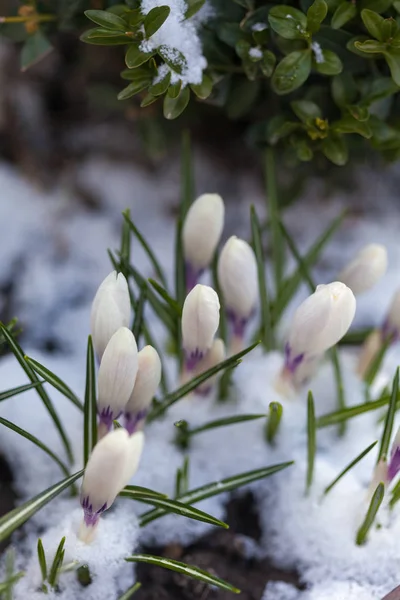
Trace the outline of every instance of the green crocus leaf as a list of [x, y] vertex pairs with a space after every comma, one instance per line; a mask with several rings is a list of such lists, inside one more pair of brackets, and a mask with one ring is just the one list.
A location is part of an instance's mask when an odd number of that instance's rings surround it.
[[146, 37], [149, 38], [157, 32], [164, 23], [168, 17], [170, 13], [170, 7], [165, 5], [166, 6], [161, 6], [155, 7], [149, 11], [145, 18], [144, 22], [144, 26]]
[[377, 13], [369, 9], [365, 9], [361, 11], [361, 17], [364, 24], [370, 35], [379, 41], [384, 41], [384, 37], [382, 29], [382, 26], [385, 20], [384, 18]]
[[311, 56], [311, 51], [307, 49], [305, 50], [292, 52], [283, 59], [277, 66], [272, 78], [272, 86], [275, 92], [279, 95], [288, 94], [301, 86], [306, 81], [310, 74], [312, 61]]
[[307, 18], [302, 12], [290, 6], [282, 5], [280, 6], [276, 6], [271, 9], [268, 16], [268, 20], [271, 27], [274, 31], [284, 38], [292, 40], [297, 39], [304, 39], [307, 35]]
[[327, 3], [323, 0], [315, 0], [308, 10], [307, 13], [307, 27], [308, 31], [312, 33], [316, 33], [320, 28], [321, 24], [326, 17], [328, 10]]
[[352, 19], [357, 15], [357, 10], [355, 5], [350, 1], [344, 1], [337, 7], [332, 17], [331, 22], [331, 27], [334, 29], [339, 29]]
[[189, 102], [190, 96], [190, 91], [188, 87], [184, 87], [176, 98], [172, 98], [167, 94], [164, 98], [163, 111], [165, 118], [171, 120], [175, 119], [184, 111], [187, 106]]
[[299, 100], [291, 103], [291, 107], [297, 116], [302, 122], [306, 123], [310, 120], [313, 120], [317, 118], [321, 118], [322, 116], [321, 110], [317, 104], [308, 100]]
[[313, 64], [314, 69], [320, 73], [326, 75], [337, 75], [341, 73], [343, 69], [343, 64], [338, 55], [333, 52], [329, 50], [321, 50], [323, 60], [314, 57]]
[[325, 156], [333, 163], [338, 166], [341, 166], [345, 165], [348, 159], [348, 149], [346, 144], [343, 138], [336, 134], [332, 133], [330, 136], [322, 141], [322, 151]]
[[120, 17], [112, 13], [106, 11], [98, 10], [88, 10], [84, 12], [85, 16], [97, 24], [106, 29], [114, 30], [116, 31], [125, 32], [127, 28], [127, 23]]

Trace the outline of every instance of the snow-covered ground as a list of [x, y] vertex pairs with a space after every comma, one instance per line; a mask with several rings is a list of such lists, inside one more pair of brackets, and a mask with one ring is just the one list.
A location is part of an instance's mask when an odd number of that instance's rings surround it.
[[[339, 439], [334, 428], [319, 429], [315, 479], [310, 496], [304, 496], [306, 461], [306, 418], [305, 393], [292, 400], [279, 399], [273, 384], [282, 363], [281, 353], [264, 354], [257, 348], [235, 372], [235, 386], [230, 403], [216, 404], [210, 399], [189, 398], [178, 402], [163, 421], [156, 421], [147, 428], [144, 455], [134, 483], [172, 494], [175, 472], [183, 464], [183, 453], [173, 444], [175, 420], [186, 419], [194, 426], [225, 415], [266, 412], [270, 401], [279, 400], [285, 405], [282, 426], [276, 445], [272, 448], [264, 442], [262, 421], [255, 421], [206, 432], [196, 437], [189, 451], [191, 488], [248, 470], [294, 459], [296, 465], [253, 486], [261, 511], [264, 536], [258, 552], [271, 555], [279, 565], [297, 568], [309, 589], [302, 593], [283, 583], [268, 584], [264, 600], [379, 600], [399, 583], [400, 545], [400, 506], [389, 516], [384, 507], [380, 514], [380, 529], [373, 529], [366, 546], [359, 547], [354, 544], [356, 531], [366, 512], [366, 496], [376, 455], [375, 449], [321, 502], [324, 487], [366, 447], [381, 436], [380, 414], [370, 413], [350, 421], [345, 438]], [[130, 208], [132, 218], [149, 241], [171, 279], [175, 227], [171, 209], [179, 199], [179, 175], [176, 163], [152, 173], [136, 167], [91, 160], [81, 165], [80, 180], [101, 199], [99, 210], [88, 210], [63, 187], [46, 194], [35, 189], [11, 167], [0, 164], [0, 237], [1, 243], [0, 290], [11, 289], [12, 312], [25, 324], [24, 350], [64, 379], [78, 395], [83, 396], [90, 304], [97, 286], [111, 269], [106, 248], [118, 248], [122, 209]], [[122, 497], [103, 519], [94, 546], [84, 547], [75, 537], [80, 514], [78, 499], [63, 495], [34, 516], [26, 527], [27, 536], [16, 543], [19, 567], [28, 573], [15, 587], [15, 599], [42, 598], [36, 548], [38, 534], [49, 557], [66, 534], [66, 562], [75, 559], [89, 563], [95, 582], [84, 590], [73, 583], [73, 574], [62, 575], [60, 600], [115, 598], [132, 584], [132, 568], [121, 559], [133, 552], [136, 540], [161, 543], [177, 540], [186, 542], [210, 527], [181, 517], [167, 516], [138, 532], [136, 515], [144, 509]], [[377, 288], [359, 298], [355, 327], [379, 324], [400, 281], [398, 272], [400, 215], [396, 211], [398, 174], [393, 168], [375, 175], [361, 169], [357, 194], [326, 194], [321, 182], [311, 182], [305, 199], [288, 210], [285, 220], [304, 251], [347, 204], [355, 208], [329, 246], [314, 273], [317, 283], [329, 282], [358, 249], [368, 242], [383, 242], [388, 248], [389, 270]], [[64, 477], [56, 465], [43, 452], [7, 429], [0, 428], [0, 450], [12, 467], [19, 496], [22, 502]], [[263, 216], [263, 188], [244, 174], [237, 174], [232, 198], [206, 156], [198, 156], [198, 192], [219, 192], [227, 203], [227, 225], [223, 234], [249, 235], [249, 204], [254, 202]], [[64, 456], [59, 437], [37, 394], [33, 391], [0, 403], [0, 414], [42, 439], [55, 453]], [[50, 391], [73, 443], [77, 469], [81, 467], [82, 441], [82, 415], [64, 397]], [[324, 364], [312, 385], [318, 416], [335, 409], [335, 393], [330, 363]], [[354, 374], [354, 354], [344, 350], [342, 356], [348, 405], [363, 402], [362, 387]], [[0, 359], [1, 389], [7, 389], [25, 382], [24, 373], [11, 355]], [[217, 496], [198, 505], [201, 509], [221, 518], [225, 498]], [[145, 276], [153, 274], [140, 247], [133, 245], [132, 261]], [[392, 348], [383, 367], [391, 379], [400, 354], [399, 348]], [[43, 350], [49, 341], [56, 342], [57, 353], [47, 354]], [[163, 343], [163, 330], [156, 323], [153, 328], [159, 342]], [[294, 304], [308, 293], [302, 288]], [[174, 376], [174, 367], [168, 359], [168, 368]]]

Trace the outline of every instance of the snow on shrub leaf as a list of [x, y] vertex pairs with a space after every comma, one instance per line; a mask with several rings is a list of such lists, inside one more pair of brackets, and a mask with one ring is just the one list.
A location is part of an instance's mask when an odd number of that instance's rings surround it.
[[130, 69], [138, 67], [149, 60], [155, 53], [155, 51], [147, 52], [143, 52], [140, 48], [140, 43], [134, 41], [129, 47], [126, 53], [125, 58], [125, 62], [128, 68]]
[[313, 68], [317, 71], [322, 74], [329, 75], [337, 75], [341, 73], [343, 69], [343, 64], [339, 57], [333, 52], [329, 50], [321, 50], [323, 58], [320, 62], [313, 58]]
[[26, 70], [31, 66], [36, 63], [53, 50], [53, 47], [45, 35], [44, 35], [39, 28], [35, 33], [29, 35], [22, 48], [20, 60], [22, 72]]
[[275, 6], [269, 11], [268, 20], [270, 25], [275, 32], [286, 39], [294, 40], [295, 39], [303, 39], [306, 37], [307, 19], [305, 15], [300, 11], [290, 6], [283, 5], [281, 6]]
[[159, 557], [146, 554], [135, 554], [125, 559], [128, 562], [142, 562], [162, 567], [174, 571], [210, 585], [218, 587], [236, 594], [240, 594], [240, 590], [236, 588], [227, 582], [195, 566], [193, 566], [164, 557]]
[[188, 8], [187, 9], [185, 13], [185, 18], [188, 19], [195, 15], [202, 7], [204, 5], [205, 1], [206, 0], [187, 0], [186, 4]]
[[120, 17], [110, 12], [99, 10], [86, 10], [84, 13], [86, 17], [102, 27], [106, 29], [125, 32], [127, 28], [127, 23]]
[[0, 542], [6, 539], [17, 529], [23, 525], [26, 521], [47, 504], [62, 492], [72, 485], [78, 479], [82, 476], [84, 471], [81, 470], [47, 489], [28, 501], [9, 512], [0, 518]]
[[161, 6], [155, 7], [149, 11], [145, 18], [144, 23], [144, 27], [147, 39], [149, 38], [157, 32], [169, 16], [170, 12], [170, 7], [165, 5], [166, 6]]
[[171, 76], [171, 72], [169, 71], [163, 78], [155, 83], [149, 87], [149, 93], [153, 95], [154, 96], [159, 96], [164, 94], [167, 90], [170, 84]]
[[328, 10], [327, 3], [323, 0], [315, 0], [308, 10], [307, 13], [307, 30], [311, 33], [315, 33], [319, 30], [322, 23], [326, 17]]
[[207, 75], [204, 74], [201, 84], [192, 84], [190, 87], [197, 97], [204, 100], [204, 99], [208, 98], [212, 91], [213, 84], [211, 78]]
[[83, 411], [83, 405], [81, 401], [67, 385], [64, 381], [63, 381], [56, 375], [39, 362], [27, 356], [26, 355], [25, 359], [28, 363], [35, 371], [39, 375], [41, 376], [56, 389], [73, 403], [79, 410]]
[[311, 58], [311, 51], [308, 49], [305, 50], [292, 52], [282, 59], [276, 68], [271, 81], [274, 91], [279, 95], [285, 95], [297, 89], [306, 81], [310, 74], [312, 61]]
[[346, 0], [341, 3], [336, 9], [332, 17], [331, 22], [331, 27], [334, 29], [339, 29], [345, 25], [349, 21], [354, 18], [357, 14], [357, 9], [354, 3]]
[[170, 47], [165, 45], [161, 45], [157, 50], [159, 55], [169, 67], [179, 74], [182, 74], [183, 69], [187, 66], [186, 60], [184, 56], [180, 51], [175, 48]]
[[184, 87], [176, 98], [171, 98], [167, 93], [164, 98], [163, 111], [164, 117], [170, 120], [172, 120], [178, 117], [184, 111], [188, 104], [190, 99], [190, 91], [188, 87]]

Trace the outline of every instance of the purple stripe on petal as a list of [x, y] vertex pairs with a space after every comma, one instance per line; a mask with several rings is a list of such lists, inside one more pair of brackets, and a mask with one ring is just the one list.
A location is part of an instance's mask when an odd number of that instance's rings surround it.
[[81, 505], [84, 511], [84, 521], [87, 526], [94, 526], [98, 523], [100, 516], [107, 508], [107, 502], [97, 511], [93, 513], [93, 507], [90, 501], [88, 496], [81, 500]]
[[187, 371], [193, 371], [199, 362], [203, 357], [204, 356], [204, 352], [197, 348], [193, 351], [189, 353], [187, 351], [186, 354], [185, 366]]
[[394, 479], [394, 478], [400, 470], [400, 447], [398, 446], [397, 446], [392, 453], [388, 468], [388, 480], [390, 481]]
[[244, 338], [245, 331], [248, 323], [251, 317], [247, 318], [248, 317], [241, 317], [236, 314], [232, 309], [227, 309], [226, 312], [228, 320], [232, 328], [233, 333], [236, 337], [240, 338]]
[[195, 287], [204, 271], [204, 269], [196, 269], [189, 263], [185, 263], [185, 269], [186, 291], [187, 294]]
[[304, 360], [305, 354], [303, 353], [296, 356], [292, 356], [292, 351], [290, 347], [289, 343], [286, 343], [285, 348], [285, 368], [292, 374], [295, 372], [302, 362]]
[[139, 424], [146, 418], [148, 411], [146, 408], [136, 413], [132, 413], [126, 412], [124, 416], [125, 418], [125, 428], [128, 432], [131, 436], [138, 428]]

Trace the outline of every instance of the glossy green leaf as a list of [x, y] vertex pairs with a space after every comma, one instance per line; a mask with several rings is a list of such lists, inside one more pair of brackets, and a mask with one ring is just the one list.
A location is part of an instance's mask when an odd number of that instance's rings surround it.
[[391, 96], [395, 94], [399, 91], [399, 87], [394, 82], [391, 77], [378, 77], [371, 81], [370, 87], [365, 95], [363, 96], [362, 101], [363, 105], [368, 106], [380, 100]]
[[150, 69], [150, 61], [143, 66], [132, 69], [124, 69], [120, 74], [123, 79], [128, 81], [140, 83], [145, 82], [150, 85], [157, 73], [155, 69]]
[[334, 13], [331, 20], [331, 27], [334, 29], [339, 29], [352, 19], [357, 15], [357, 9], [355, 4], [350, 0], [345, 0], [339, 4]]
[[[233, 425], [244, 422], [256, 420], [264, 418], [265, 419], [267, 415], [265, 414], [244, 414], [242, 415], [236, 415], [231, 417], [227, 417], [211, 421], [205, 424], [192, 429], [188, 429], [188, 435], [192, 436], [202, 432], [217, 428]], [[176, 422], [175, 425], [179, 425]]]
[[273, 444], [276, 438], [280, 426], [283, 413], [283, 406], [278, 402], [271, 402], [269, 405], [269, 415], [267, 420], [265, 432], [267, 440], [269, 444]]
[[98, 10], [86, 10], [84, 13], [86, 17], [102, 27], [106, 29], [125, 32], [127, 29], [127, 24], [124, 19], [112, 13], [106, 11]]
[[189, 19], [193, 16], [201, 9], [205, 2], [205, 0], [189, 0], [186, 2], [187, 8], [185, 15], [185, 19]]
[[167, 92], [168, 96], [171, 98], [177, 98], [179, 95], [181, 91], [182, 87], [182, 81], [180, 80], [170, 85], [169, 86]]
[[178, 302], [170, 296], [166, 290], [156, 281], [153, 279], [149, 278], [148, 281], [150, 284], [163, 300], [164, 300], [171, 310], [171, 313], [175, 313], [176, 318], [180, 319], [182, 316], [182, 309]]
[[131, 83], [126, 87], [118, 93], [117, 100], [126, 100], [137, 94], [141, 92], [148, 87], [151, 82], [150, 79], [144, 82], [138, 82], [136, 81]]
[[338, 166], [342, 166], [346, 164], [348, 159], [348, 149], [346, 144], [342, 137], [338, 135], [331, 134], [328, 138], [324, 139], [321, 146], [323, 154], [333, 163]]
[[382, 29], [382, 26], [384, 22], [384, 18], [377, 13], [373, 11], [368, 9], [361, 10], [361, 17], [364, 25], [371, 36], [379, 41], [384, 41], [384, 37]]
[[272, 76], [276, 63], [276, 57], [274, 53], [268, 50], [264, 50], [262, 54], [262, 58], [260, 63], [260, 67], [262, 72], [264, 76], [268, 77], [268, 78]]
[[357, 5], [361, 9], [369, 9], [373, 10], [378, 13], [382, 13], [386, 11], [392, 4], [392, 0], [358, 0]]
[[138, 67], [147, 62], [156, 52], [143, 52], [140, 48], [141, 43], [135, 42], [130, 44], [126, 53], [125, 58], [125, 62], [128, 68], [130, 69]]
[[211, 79], [208, 75], [204, 74], [203, 78], [201, 83], [197, 85], [193, 84], [190, 86], [192, 91], [194, 92], [197, 97], [204, 100], [208, 98], [212, 91], [213, 84]]
[[360, 41], [354, 41], [354, 46], [363, 53], [372, 54], [378, 53], [380, 54], [385, 53], [386, 47], [386, 43], [380, 42], [373, 40], [366, 40], [362, 42]]
[[319, 61], [314, 56], [313, 66], [317, 72], [326, 75], [337, 75], [341, 73], [343, 69], [343, 64], [339, 57], [333, 52], [329, 50], [321, 50], [323, 60]]
[[150, 93], [148, 93], [141, 102], [140, 107], [143, 108], [148, 106], [152, 104], [158, 100], [160, 98], [156, 96], [154, 96]]
[[164, 97], [163, 110], [164, 117], [169, 120], [173, 120], [180, 116], [187, 106], [189, 102], [190, 98], [190, 92], [189, 87], [184, 87], [176, 98], [171, 98], [168, 94]]
[[137, 582], [132, 586], [124, 593], [117, 599], [120, 600], [129, 600], [132, 598], [136, 591], [140, 589], [142, 584], [139, 582]]
[[374, 493], [372, 498], [365, 518], [357, 533], [356, 540], [356, 545], [362, 545], [366, 543], [368, 534], [374, 522], [376, 515], [383, 500], [385, 490], [384, 483], [380, 482]]
[[159, 55], [169, 67], [179, 74], [181, 74], [185, 66], [186, 68], [186, 60], [183, 54], [178, 50], [165, 45], [161, 45], [157, 50]]
[[149, 38], [157, 32], [164, 23], [168, 17], [170, 13], [170, 7], [166, 5], [162, 6], [157, 6], [151, 9], [146, 16], [144, 22], [144, 26], [146, 38]]
[[297, 39], [304, 39], [307, 35], [307, 18], [302, 12], [290, 6], [284, 5], [271, 7], [268, 17], [269, 24], [274, 31], [284, 38], [292, 40]]
[[324, 495], [327, 495], [340, 480], [359, 462], [375, 447], [378, 442], [375, 441], [359, 454], [354, 460], [349, 463], [331, 483], [326, 487], [324, 491]]
[[379, 409], [388, 404], [390, 400], [391, 396], [385, 396], [374, 401], [353, 406], [321, 416], [322, 417], [317, 418], [317, 427], [324, 427], [337, 424], [353, 418], [365, 413]]
[[392, 387], [392, 391], [386, 417], [382, 436], [378, 455], [377, 462], [382, 461], [386, 461], [388, 457], [393, 427], [397, 405], [397, 402], [399, 394], [399, 368], [397, 368]]
[[391, 49], [384, 53], [385, 59], [389, 67], [391, 74], [393, 80], [397, 86], [400, 86], [400, 50]]
[[306, 487], [307, 494], [309, 491], [313, 481], [316, 447], [316, 428], [315, 411], [313, 395], [311, 391], [308, 392], [307, 407], [307, 464]]
[[25, 359], [35, 372], [42, 377], [56, 389], [73, 403], [79, 410], [83, 411], [83, 405], [80, 400], [69, 387], [69, 386], [56, 375], [37, 361], [31, 358], [26, 356]]
[[132, 38], [124, 34], [107, 30], [99, 29], [91, 29], [83, 33], [80, 37], [80, 41], [94, 45], [103, 45], [107, 46], [120, 45], [126, 45], [132, 43]]
[[306, 100], [299, 100], [291, 102], [291, 107], [293, 111], [300, 120], [304, 123], [308, 123], [310, 120], [313, 121], [318, 118], [322, 118], [322, 113], [320, 107], [312, 101]]
[[50, 586], [54, 588], [56, 584], [59, 571], [62, 565], [65, 551], [64, 547], [66, 539], [67, 538], [63, 537], [60, 542], [57, 548], [53, 561], [52, 565], [49, 572], [48, 581]]
[[18, 395], [42, 385], [45, 382], [41, 381], [38, 381], [33, 383], [27, 384], [20, 386], [15, 387], [0, 393], [0, 402], [5, 400], [11, 397]]
[[271, 80], [272, 86], [275, 92], [279, 95], [285, 95], [299, 88], [308, 78], [310, 74], [312, 61], [311, 52], [308, 48], [308, 50], [296, 51], [289, 54], [278, 63]]
[[19, 528], [37, 512], [52, 500], [69, 487], [82, 476], [84, 471], [82, 470], [54, 485], [6, 514], [0, 518], [0, 541], [7, 539], [15, 530]]
[[366, 106], [356, 105], [351, 105], [347, 107], [349, 112], [354, 119], [361, 122], [368, 121], [370, 114], [368, 109]]
[[142, 562], [162, 567], [171, 570], [216, 587], [235, 593], [240, 593], [240, 590], [231, 585], [227, 582], [197, 567], [193, 566], [164, 557], [159, 557], [146, 554], [135, 554], [125, 559], [128, 562]]
[[25, 71], [34, 64], [35, 64], [43, 58], [53, 50], [53, 47], [50, 42], [39, 28], [37, 31], [29, 35], [24, 44], [21, 51], [20, 61], [21, 65], [21, 70]]
[[331, 85], [332, 96], [337, 106], [343, 108], [355, 102], [358, 95], [356, 83], [352, 74], [345, 71], [338, 75], [333, 77]]
[[159, 96], [165, 94], [170, 84], [171, 77], [171, 73], [169, 70], [166, 75], [161, 79], [154, 83], [149, 87], [149, 93], [153, 95], [154, 96]]
[[40, 537], [38, 540], [37, 547], [38, 560], [41, 572], [42, 578], [42, 582], [44, 583], [47, 579], [47, 563], [45, 554], [42, 541]]
[[307, 12], [307, 27], [308, 31], [312, 33], [316, 33], [320, 28], [321, 24], [326, 17], [328, 10], [328, 6], [324, 0], [314, 0], [313, 4], [310, 7]]
[[149, 488], [135, 485], [128, 485], [122, 490], [129, 492], [132, 497], [135, 493], [141, 495], [159, 497], [164, 498], [168, 498], [168, 495], [158, 492]]
[[83, 442], [83, 463], [85, 467], [91, 452], [97, 442], [97, 409], [96, 386], [96, 377], [95, 356], [91, 336], [89, 336], [87, 346], [86, 375], [85, 398], [84, 405]]
[[356, 133], [367, 139], [372, 138], [372, 131], [367, 121], [360, 121], [356, 119], [350, 115], [347, 115], [332, 124], [332, 130], [333, 130], [340, 134], [351, 134]]

